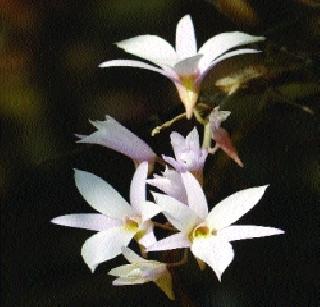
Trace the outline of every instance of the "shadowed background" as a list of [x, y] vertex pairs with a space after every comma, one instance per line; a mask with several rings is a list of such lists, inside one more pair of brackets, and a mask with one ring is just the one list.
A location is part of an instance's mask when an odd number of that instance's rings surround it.
[[[2, 306], [277, 306], [318, 306], [317, 255], [319, 248], [320, 143], [319, 136], [320, 18], [318, 1], [306, 0], [279, 1], [247, 0], [225, 1], [114, 0], [78, 2], [80, 1], [0, 1], [1, 24], [0, 33], [0, 65], [1, 69], [0, 96], [1, 136], [0, 176], [2, 247], [1, 260]], [[162, 76], [152, 72], [129, 68], [100, 69], [97, 65], [103, 61], [119, 58], [132, 58], [112, 43], [141, 34], [156, 34], [174, 44], [176, 22], [186, 14], [192, 15], [199, 46], [213, 35], [226, 31], [239, 30], [268, 37], [266, 42], [258, 45], [264, 52], [260, 54], [233, 58], [220, 64], [210, 72], [203, 82], [200, 101], [233, 112], [223, 126], [229, 131], [245, 167], [241, 169], [221, 152], [209, 158], [206, 167], [205, 191], [211, 205], [237, 190], [267, 183], [271, 185], [259, 205], [242, 219], [240, 223], [279, 227], [287, 231], [285, 236], [234, 242], [235, 259], [218, 283], [212, 271], [199, 272], [192, 260], [186, 268], [179, 269], [175, 282], [176, 302], [171, 304], [153, 284], [131, 287], [111, 287], [110, 268], [124, 262], [121, 257], [103, 264], [92, 274], [82, 260], [80, 250], [83, 243], [92, 233], [84, 230], [59, 227], [48, 222], [54, 217], [69, 213], [93, 212], [75, 189], [72, 169], [77, 168], [97, 174], [110, 183], [127, 198], [134, 165], [126, 158], [103, 147], [75, 144], [74, 133], [87, 134], [93, 131], [87, 119], [102, 120], [108, 113], [148, 142], [157, 153], [170, 152], [170, 128], [154, 138], [149, 134], [153, 128], [183, 111], [173, 84]], [[172, 128], [184, 134], [191, 130], [195, 121], [176, 123]]]

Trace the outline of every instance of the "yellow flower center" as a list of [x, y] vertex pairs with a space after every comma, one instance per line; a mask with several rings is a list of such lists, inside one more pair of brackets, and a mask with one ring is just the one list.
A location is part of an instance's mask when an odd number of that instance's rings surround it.
[[209, 236], [215, 236], [217, 233], [216, 229], [211, 229], [206, 225], [200, 225], [196, 227], [189, 233], [189, 239], [191, 242], [195, 239], [203, 239]]
[[125, 229], [128, 231], [133, 232], [137, 232], [139, 229], [139, 223], [136, 221], [132, 219], [128, 218], [127, 218], [125, 222]]

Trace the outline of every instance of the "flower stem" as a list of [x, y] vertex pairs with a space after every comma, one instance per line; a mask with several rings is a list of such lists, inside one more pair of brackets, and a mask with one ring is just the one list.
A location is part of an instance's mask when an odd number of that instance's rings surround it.
[[183, 256], [180, 261], [171, 263], [168, 263], [166, 264], [168, 268], [177, 267], [181, 266], [187, 263], [188, 259], [189, 249], [185, 249], [184, 252]]
[[179, 115], [159, 126], [157, 126], [152, 130], [151, 135], [153, 136], [160, 133], [163, 128], [167, 128], [171, 126], [172, 124], [181, 119], [185, 117], [186, 115], [187, 114], [183, 113]]
[[162, 224], [157, 222], [153, 222], [153, 226], [156, 227], [166, 230], [171, 231], [177, 232], [177, 231], [173, 226]]

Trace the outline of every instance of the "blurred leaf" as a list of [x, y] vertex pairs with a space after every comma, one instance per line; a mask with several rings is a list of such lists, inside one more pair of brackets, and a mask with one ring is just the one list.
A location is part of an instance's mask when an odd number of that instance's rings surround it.
[[259, 20], [255, 12], [255, 11], [251, 5], [248, 0], [234, 0], [230, 1], [226, 0], [206, 0], [213, 4], [218, 10], [220, 12], [227, 17], [231, 19], [234, 23], [244, 25], [248, 25], [252, 26], [257, 24]]

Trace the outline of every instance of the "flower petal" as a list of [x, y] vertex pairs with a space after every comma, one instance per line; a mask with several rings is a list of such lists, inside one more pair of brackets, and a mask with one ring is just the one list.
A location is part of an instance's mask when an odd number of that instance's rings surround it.
[[204, 55], [201, 61], [201, 65], [199, 62], [199, 67], [201, 72], [206, 71], [208, 66], [210, 66], [210, 63], [216, 59], [230, 49], [246, 44], [258, 42], [265, 39], [264, 37], [253, 36], [242, 32], [234, 31], [236, 32], [232, 32], [222, 33], [217, 35], [207, 40], [199, 50], [198, 53]]
[[123, 49], [127, 52], [139, 57], [143, 58], [154, 63], [158, 65], [163, 65], [174, 66], [177, 60], [176, 52], [172, 46], [165, 40], [155, 35], [139, 35], [139, 36], [121, 41], [115, 44], [119, 47]]
[[139, 207], [141, 211], [142, 221], [144, 222], [149, 220], [156, 215], [162, 211], [162, 208], [158, 205], [152, 202], [147, 201], [142, 203], [141, 203]]
[[231, 244], [228, 242], [223, 241], [213, 237], [205, 239], [195, 239], [192, 244], [191, 249], [194, 255], [198, 258], [206, 263], [212, 268], [216, 275], [219, 281], [221, 281], [221, 275], [230, 264], [234, 256], [234, 253]]
[[196, 90], [196, 83], [198, 71], [199, 62], [202, 57], [202, 55], [194, 55], [196, 56], [189, 57], [178, 62], [176, 64], [174, 67], [174, 71], [175, 71], [177, 75], [182, 76], [189, 76], [193, 75], [195, 76], [193, 88]]
[[215, 148], [220, 148], [232, 159], [241, 167], [243, 167], [244, 166], [242, 162], [239, 157], [238, 153], [235, 147], [233, 146], [231, 138], [228, 132], [224, 129], [220, 127], [221, 128], [215, 129], [212, 132], [212, 138], [216, 143]]
[[201, 187], [199, 183], [195, 178], [190, 172], [186, 172], [181, 174], [187, 195], [188, 199], [188, 205], [201, 219], [205, 219], [207, 217], [208, 213], [208, 207], [206, 198]]
[[217, 230], [221, 229], [228, 226], [239, 219], [242, 216], [255, 206], [259, 200], [260, 200], [268, 186], [263, 186], [242, 190], [235, 193], [229, 196], [216, 205], [210, 212], [207, 218], [207, 221], [209, 225]]
[[110, 148], [125, 155], [134, 160], [139, 162], [146, 161], [153, 161], [157, 155], [153, 151], [145, 142], [122, 125], [110, 116], [106, 116], [106, 121], [97, 121], [91, 122], [97, 129], [97, 131], [87, 136], [82, 136], [80, 140], [76, 142], [81, 143], [99, 144], [108, 148]]
[[136, 265], [129, 263], [131, 264], [127, 264], [111, 269], [108, 273], [108, 275], [116, 277], [126, 277], [130, 272], [136, 268]]
[[146, 249], [149, 245], [150, 246], [157, 242], [157, 240], [155, 236], [153, 231], [153, 227], [151, 225], [146, 231], [142, 238], [139, 240], [139, 244], [144, 246]]
[[75, 169], [75, 179], [76, 185], [78, 189], [81, 194], [91, 207], [100, 212], [112, 218], [121, 219], [125, 217], [134, 213], [132, 208], [113, 187], [99, 177], [88, 172], [82, 171]]
[[147, 183], [154, 186], [165, 193], [166, 194], [174, 198], [183, 203], [187, 203], [187, 198], [185, 188], [180, 174], [176, 171], [167, 169], [162, 173], [162, 176], [160, 176], [155, 174], [153, 179], [149, 179], [148, 178]]
[[106, 230], [111, 227], [120, 226], [121, 222], [118, 220], [113, 219], [102, 214], [94, 214], [96, 213], [89, 214], [86, 213], [82, 214], [69, 214], [62, 216], [56, 217], [50, 221], [58, 225], [71, 227], [84, 228], [95, 231], [101, 231]]
[[161, 74], [163, 73], [162, 69], [158, 68], [159, 67], [154, 66], [142, 61], [132, 60], [109, 60], [111, 61], [106, 61], [99, 64], [99, 67], [103, 68], [110, 67], [132, 67], [144, 69], [157, 72]]
[[93, 271], [96, 269], [97, 265], [103, 262], [113, 258], [120, 254], [122, 246], [127, 246], [135, 234], [135, 232], [131, 232], [127, 231], [124, 227], [114, 227], [105, 231], [99, 232], [86, 240], [81, 250], [81, 254], [88, 267]]
[[231, 57], [246, 54], [259, 53], [262, 51], [255, 49], [246, 48], [242, 48], [232, 51], [228, 52], [211, 62], [210, 66], [215, 65], [220, 62], [226, 59]]
[[112, 285], [115, 286], [126, 286], [138, 284], [145, 283], [151, 281], [150, 279], [143, 277], [120, 277], [118, 278], [112, 282]]
[[149, 251], [155, 251], [168, 250], [185, 248], [189, 248], [190, 246], [190, 242], [184, 233], [177, 233], [179, 234], [172, 235], [158, 241], [152, 245], [147, 247], [148, 252]]
[[127, 247], [123, 247], [122, 249], [122, 253], [126, 260], [131, 263], [135, 263], [144, 262], [145, 260], [145, 259], [141, 257], [132, 250], [131, 249]]
[[285, 232], [280, 229], [272, 227], [254, 226], [231, 226], [221, 229], [217, 234], [223, 238], [223, 240], [230, 241], [247, 239], [251, 239], [256, 237], [260, 237], [277, 235], [284, 234], [284, 233]]
[[191, 57], [197, 54], [197, 44], [195, 36], [194, 28], [192, 20], [190, 16], [186, 15], [187, 16], [182, 17], [178, 23], [176, 29], [176, 52], [179, 59], [179, 60], [184, 59], [188, 57]]
[[142, 208], [141, 207], [142, 203], [144, 203], [146, 199], [146, 181], [148, 173], [148, 162], [142, 162], [137, 168], [132, 179], [130, 187], [130, 203], [138, 212], [142, 212]]
[[172, 225], [181, 231], [187, 231], [195, 225], [199, 220], [199, 219], [195, 212], [186, 205], [171, 197], [170, 196], [157, 193], [152, 193], [153, 196], [156, 202], [161, 208], [166, 217]]

